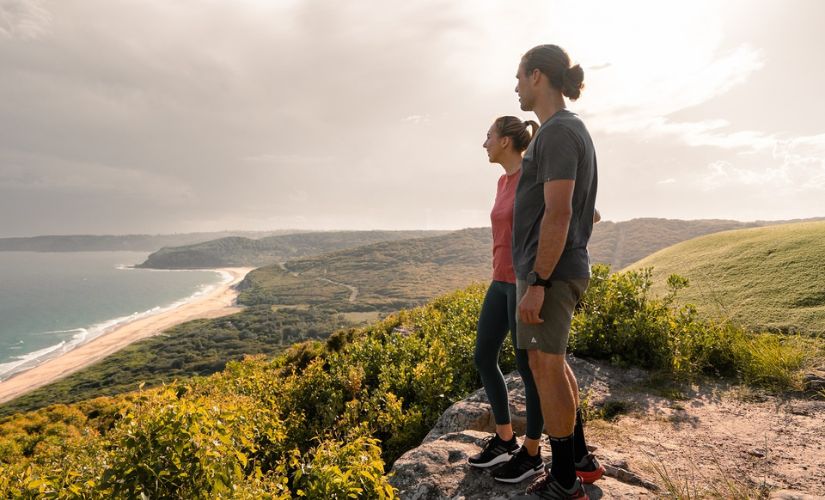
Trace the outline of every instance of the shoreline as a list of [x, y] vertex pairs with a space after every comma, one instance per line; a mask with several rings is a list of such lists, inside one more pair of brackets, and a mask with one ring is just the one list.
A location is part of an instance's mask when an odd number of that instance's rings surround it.
[[219, 317], [241, 311], [242, 307], [236, 305], [237, 291], [234, 287], [254, 268], [218, 268], [209, 270], [227, 274], [231, 277], [207, 292], [175, 307], [119, 324], [114, 328], [71, 350], [26, 370], [21, 371], [0, 382], [0, 403], [4, 403], [73, 373], [94, 363], [136, 341], [156, 335], [178, 324], [195, 319]]

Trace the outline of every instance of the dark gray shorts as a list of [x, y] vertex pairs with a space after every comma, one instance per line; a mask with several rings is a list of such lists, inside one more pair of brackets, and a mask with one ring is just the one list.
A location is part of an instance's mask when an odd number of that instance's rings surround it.
[[[543, 323], [537, 324], [526, 324], [522, 322], [517, 313], [517, 340], [519, 349], [538, 349], [544, 352], [554, 354], [565, 354], [569, 337], [571, 323], [575, 308], [590, 283], [588, 278], [569, 280], [551, 280], [552, 286], [545, 290], [545, 298], [540, 314]], [[526, 292], [527, 286], [526, 282], [522, 280], [517, 280], [517, 304]]]

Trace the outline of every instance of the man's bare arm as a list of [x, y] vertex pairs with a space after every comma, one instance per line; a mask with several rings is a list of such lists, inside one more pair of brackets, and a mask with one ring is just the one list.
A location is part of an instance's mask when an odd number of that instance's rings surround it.
[[[570, 220], [572, 213], [572, 197], [575, 180], [556, 180], [544, 183], [545, 210], [540, 226], [539, 243], [536, 260], [533, 270], [542, 278], [547, 279], [555, 268], [565, 247]], [[529, 324], [536, 324], [544, 321], [539, 315], [544, 301], [544, 287], [538, 286], [529, 286], [518, 306], [518, 314], [522, 321]]]
[[545, 211], [541, 223], [539, 235], [539, 242], [534, 269], [539, 276], [546, 279], [554, 270], [564, 250], [566, 242], [572, 211], [572, 197], [575, 184], [575, 180], [555, 180], [544, 183]]

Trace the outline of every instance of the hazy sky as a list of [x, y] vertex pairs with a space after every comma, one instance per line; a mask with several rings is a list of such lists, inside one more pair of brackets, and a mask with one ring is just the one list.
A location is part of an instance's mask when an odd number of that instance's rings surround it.
[[81, 233], [183, 232], [226, 229], [333, 228], [445, 229], [487, 225], [500, 166], [488, 164], [481, 145], [492, 119], [505, 113], [531, 118], [518, 109], [515, 74], [521, 54], [540, 42], [561, 44], [585, 69], [585, 92], [569, 107], [583, 117], [595, 139], [600, 172], [598, 206], [608, 221], [639, 217], [769, 219], [825, 216], [825, 66], [822, 62], [824, 1], [599, 1], [342, 1], [0, 0], [0, 236]]

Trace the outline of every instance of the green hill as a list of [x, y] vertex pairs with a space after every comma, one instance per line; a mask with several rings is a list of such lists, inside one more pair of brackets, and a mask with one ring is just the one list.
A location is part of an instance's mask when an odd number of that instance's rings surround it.
[[634, 269], [650, 267], [654, 269], [654, 292], [663, 293], [666, 279], [672, 272], [690, 279], [690, 286], [679, 293], [679, 301], [695, 303], [701, 311], [716, 317], [729, 318], [747, 327], [823, 335], [825, 329], [825, 221], [818, 221], [723, 232], [698, 238], [675, 245], [639, 261], [628, 267]]
[[238, 237], [227, 237], [190, 245], [163, 248], [153, 253], [138, 267], [161, 269], [182, 269], [224, 267], [259, 267], [300, 257], [316, 255], [383, 241], [392, 241], [443, 234], [445, 231], [330, 231], [280, 235], [257, 239]]
[[765, 221], [743, 222], [731, 220], [679, 220], [655, 218], [641, 218], [617, 223], [605, 221], [595, 225], [589, 246], [592, 262], [606, 264], [615, 269], [621, 269], [655, 252], [680, 242], [700, 236], [729, 230], [799, 222], [799, 220], [789, 221]]

